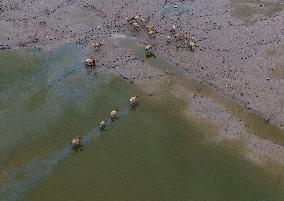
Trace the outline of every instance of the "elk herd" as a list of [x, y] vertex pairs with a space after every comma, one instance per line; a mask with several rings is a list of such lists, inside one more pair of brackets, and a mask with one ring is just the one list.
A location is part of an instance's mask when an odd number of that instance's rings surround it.
[[[172, 24], [167, 33], [160, 33], [161, 35], [165, 35], [166, 42], [168, 45], [172, 43], [176, 43], [180, 42], [184, 44], [189, 51], [194, 51], [197, 46], [194, 37], [190, 37], [187, 31], [178, 31], [177, 25]], [[128, 25], [132, 31], [137, 32], [144, 30], [146, 31], [149, 38], [154, 39], [158, 32], [155, 26], [149, 23], [150, 18], [148, 17], [143, 18], [139, 15], [138, 15], [125, 19]], [[72, 139], [71, 143], [74, 149], [77, 149], [81, 147], [81, 140], [84, 136], [77, 136]], [[109, 117], [111, 121], [115, 121], [118, 117], [119, 109], [115, 108], [110, 112]], [[87, 58], [84, 62], [86, 66], [91, 67], [96, 67], [96, 62], [94, 58]], [[129, 99], [132, 110], [138, 105], [138, 96], [134, 96]], [[145, 46], [146, 56], [151, 55], [154, 48], [154, 44], [148, 44]], [[102, 42], [97, 42], [92, 45], [93, 51], [97, 51], [105, 44]], [[105, 130], [106, 126], [107, 119], [104, 119], [99, 123], [99, 127], [101, 131]]]
[[[81, 141], [83, 138], [83, 136], [81, 135], [77, 136], [75, 136], [70, 143], [72, 146], [73, 150], [77, 151], [80, 150], [81, 150], [82, 146]], [[109, 117], [111, 122], [112, 120], [112, 122], [118, 119], [119, 108], [115, 108], [110, 112]], [[130, 105], [131, 110], [134, 110], [138, 104], [138, 97], [140, 96], [134, 96], [129, 99]], [[98, 125], [100, 130], [103, 131], [104, 131], [106, 127], [107, 119], [103, 119]]]
[[[175, 44], [182, 43], [185, 48], [191, 51], [194, 51], [197, 46], [196, 43], [195, 39], [193, 36], [189, 36], [189, 33], [186, 31], [179, 31], [177, 26], [173, 23], [169, 28], [168, 32], [164, 33], [160, 33], [158, 34], [165, 35], [166, 42], [169, 46], [170, 43]], [[128, 18], [125, 18], [127, 25], [130, 26], [130, 30], [137, 32], [144, 30], [147, 34], [149, 38], [150, 39], [154, 39], [158, 33], [157, 29], [156, 28], [153, 24], [149, 23], [150, 19], [150, 17], [141, 17], [140, 15], [136, 15]], [[151, 55], [154, 48], [154, 44], [148, 44], [145, 46], [146, 56], [147, 56]], [[85, 60], [85, 65], [89, 67], [95, 67], [96, 63], [94, 58], [89, 58]], [[96, 51], [97, 51], [105, 44], [102, 42], [97, 42], [92, 45], [92, 48]]]
[[[197, 46], [195, 40], [193, 36], [190, 37], [187, 31], [178, 31], [178, 27], [174, 24], [173, 23], [169, 29], [168, 33], [161, 33], [159, 34], [166, 35], [165, 39], [166, 39], [167, 44], [174, 43], [182, 42], [186, 47], [188, 49], [193, 52]], [[155, 26], [149, 23], [149, 17], [144, 18], [139, 15], [137, 15], [126, 19], [127, 22], [130, 27], [130, 29], [136, 32], [140, 31], [141, 30], [145, 30], [149, 37], [151, 39], [155, 38], [157, 33], [159, 33], [155, 27]], [[154, 44], [149, 44], [145, 47], [146, 53], [147, 56], [153, 48]]]

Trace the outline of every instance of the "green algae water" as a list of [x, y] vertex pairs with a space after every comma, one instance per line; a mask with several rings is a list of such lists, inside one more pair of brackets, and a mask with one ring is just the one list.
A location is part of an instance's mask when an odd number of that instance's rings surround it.
[[[284, 200], [283, 180], [270, 175], [266, 171], [241, 157], [231, 146], [211, 144], [203, 130], [198, 128], [206, 126], [190, 121], [183, 112], [186, 107], [185, 103], [170, 96], [147, 96], [138, 88], [112, 75], [96, 75], [87, 71], [82, 64], [84, 53], [78, 46], [68, 46], [52, 52], [36, 51], [11, 51], [0, 53], [1, 73], [0, 82], [4, 87], [0, 88], [1, 157], [0, 164], [0, 200], [22, 200], [35, 201], [54, 200], [84, 201], [91, 200], [209, 200]], [[119, 107], [121, 111], [118, 120], [108, 124], [106, 131], [101, 132], [96, 128], [99, 121], [105, 118], [114, 107]], [[83, 151], [73, 152], [68, 144], [73, 135], [85, 135]], [[128, 98], [133, 95], [140, 95], [140, 105], [133, 111], [129, 109]]]

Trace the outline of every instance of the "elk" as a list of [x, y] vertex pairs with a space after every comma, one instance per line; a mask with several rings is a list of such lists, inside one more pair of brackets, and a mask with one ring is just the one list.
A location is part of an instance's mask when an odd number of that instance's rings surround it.
[[93, 58], [89, 58], [87, 59], [86, 59], [84, 63], [86, 64], [84, 65], [91, 67], [95, 67], [95, 60]]

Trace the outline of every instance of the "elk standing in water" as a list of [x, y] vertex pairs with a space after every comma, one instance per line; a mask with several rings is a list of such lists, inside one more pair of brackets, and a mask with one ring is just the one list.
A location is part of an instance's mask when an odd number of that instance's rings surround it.
[[91, 67], [95, 67], [96, 63], [95, 65], [95, 60], [93, 58], [89, 58], [87, 59], [86, 59], [84, 63], [85, 63], [86, 66]]
[[154, 53], [152, 53], [153, 46], [152, 45], [148, 45], [145, 47], [146, 53], [147, 57], [148, 56]]
[[113, 120], [117, 119], [117, 115], [119, 111], [119, 110], [120, 109], [116, 108], [110, 112], [110, 116], [111, 120]]
[[108, 120], [104, 119], [106, 120], [102, 120], [99, 125], [100, 129], [103, 130], [104, 130], [106, 126], [106, 121]]
[[81, 141], [81, 140], [83, 136], [79, 135], [81, 136], [78, 136], [74, 137], [70, 143], [71, 144], [72, 144], [73, 149], [76, 150], [78, 150], [81, 146], [82, 148]]
[[134, 96], [129, 99], [131, 106], [132, 110], [133, 109], [138, 105], [138, 97], [140, 96]]

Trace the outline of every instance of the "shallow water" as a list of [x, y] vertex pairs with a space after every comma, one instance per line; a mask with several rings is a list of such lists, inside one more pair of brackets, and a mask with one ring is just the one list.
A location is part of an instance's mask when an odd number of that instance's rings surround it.
[[278, 80], [284, 79], [284, 65], [277, 67], [272, 70], [271, 71], [269, 75], [269, 78], [273, 79]]
[[[120, 106], [122, 103], [121, 97], [125, 98], [131, 92], [122, 89], [118, 95], [117, 88], [122, 87], [122, 82], [111, 76], [98, 77], [85, 69], [81, 62], [83, 58], [79, 47], [75, 47], [69, 46], [57, 51], [48, 53], [40, 52], [5, 52], [0, 56], [1, 64], [1, 84], [1, 97], [0, 101], [1, 111], [0, 115], [1, 123], [1, 136], [0, 145], [1, 156], [0, 160], [1, 166], [7, 166], [12, 164], [18, 166], [24, 161], [31, 158], [35, 155], [45, 154], [62, 146], [73, 136], [79, 133], [84, 132], [96, 125], [98, 120], [106, 115], [115, 105]], [[10, 61], [10, 56], [17, 60]], [[109, 102], [103, 102], [104, 99], [109, 99]], [[114, 93], [115, 98], [111, 97]]]
[[[189, 121], [183, 112], [187, 104], [172, 97], [169, 92], [166, 96], [146, 96], [142, 90], [112, 75], [97, 75], [91, 70], [87, 70], [82, 64], [84, 53], [80, 46], [67, 46], [53, 52], [36, 51], [4, 52], [0, 53], [1, 72], [7, 72], [7, 76], [0, 76], [0, 82], [6, 84], [0, 90], [1, 150], [0, 173], [0, 200], [66, 200], [211, 200], [284, 200], [283, 180], [267, 174], [265, 170], [242, 158], [234, 148], [226, 144], [218, 145], [210, 143], [207, 134], [215, 131], [200, 129], [206, 126], [204, 122]], [[102, 133], [97, 128], [98, 122], [106, 117], [115, 106], [121, 108], [120, 117]], [[181, 73], [160, 56], [145, 60], [146, 64], [164, 71], [168, 69], [173, 73]], [[73, 136], [82, 133], [85, 137], [83, 151], [73, 152], [68, 143]], [[140, 104], [135, 111], [129, 111], [128, 98], [134, 94], [140, 95]], [[140, 52], [141, 59], [145, 59], [143, 48], [132, 43], [132, 51]], [[209, 90], [196, 83], [191, 83], [193, 89], [198, 88]], [[13, 60], [6, 58], [18, 58]]]
[[237, 18], [246, 24], [252, 23], [261, 18], [266, 17], [271, 17], [283, 10], [283, 2], [281, 1], [270, 2], [261, 0], [231, 0], [231, 6], [233, 10], [233, 14], [232, 12], [233, 17]]

